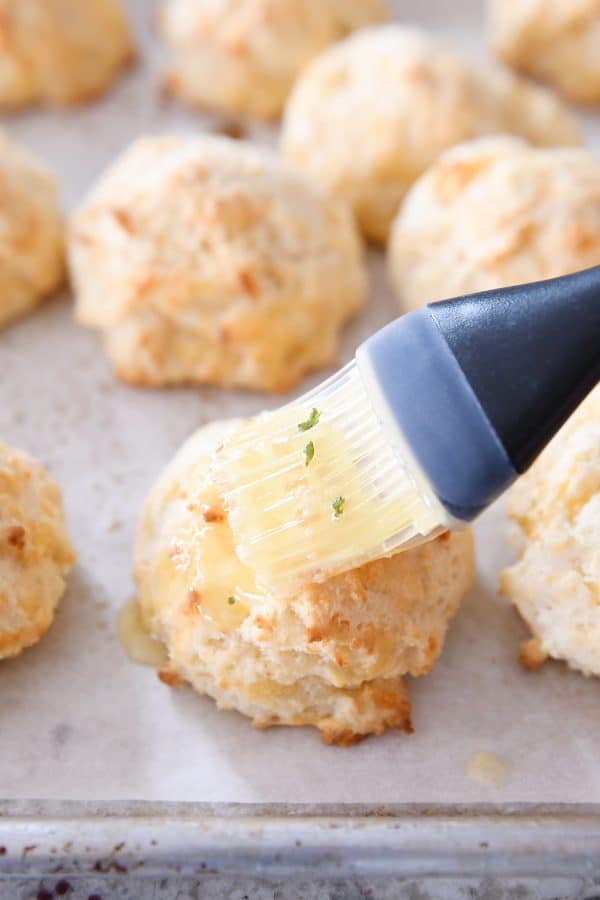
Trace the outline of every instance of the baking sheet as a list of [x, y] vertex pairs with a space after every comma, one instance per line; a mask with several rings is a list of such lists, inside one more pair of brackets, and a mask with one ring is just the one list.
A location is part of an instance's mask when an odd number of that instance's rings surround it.
[[[238, 713], [218, 713], [211, 700], [161, 685], [150, 669], [129, 662], [116, 639], [116, 612], [132, 593], [131, 551], [137, 513], [153, 481], [191, 430], [218, 416], [250, 414], [275, 403], [257, 394], [230, 394], [216, 389], [152, 391], [127, 388], [113, 380], [96, 336], [74, 326], [66, 294], [0, 334], [0, 436], [44, 460], [61, 484], [78, 559], [54, 626], [40, 644], [15, 660], [0, 663], [0, 798], [28, 799], [346, 803], [600, 802], [600, 680], [587, 680], [554, 663], [535, 676], [520, 670], [515, 654], [526, 631], [505, 602], [497, 597], [497, 572], [511, 557], [501, 505], [490, 511], [477, 526], [478, 580], [450, 631], [444, 654], [432, 674], [409, 684], [414, 713], [415, 735], [388, 734], [348, 750], [323, 746], [313, 729], [277, 729], [256, 733]], [[152, 89], [161, 58], [152, 31], [154, 2], [130, 2], [144, 59], [105, 101], [73, 113], [32, 112], [3, 119], [10, 133], [45, 158], [60, 178], [65, 206], [69, 210], [107, 163], [138, 133], [163, 131], [192, 132], [216, 126], [216, 118], [189, 114], [164, 100]], [[453, 32], [456, 40], [473, 48], [482, 29], [480, 3], [470, 0], [449, 4], [423, 0], [410, 10], [410, 19]], [[390, 319], [398, 310], [385, 281], [382, 255], [370, 253], [373, 292], [370, 308], [345, 333], [343, 360], [366, 335]], [[508, 764], [508, 779], [500, 786], [479, 784], [465, 773], [468, 756], [483, 749], [499, 754]], [[586, 128], [600, 148], [600, 123], [587, 116]], [[267, 128], [251, 126], [255, 138], [273, 141]]]

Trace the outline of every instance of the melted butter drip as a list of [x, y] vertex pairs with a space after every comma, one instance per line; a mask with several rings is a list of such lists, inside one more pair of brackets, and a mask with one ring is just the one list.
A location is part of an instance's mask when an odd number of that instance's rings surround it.
[[479, 751], [472, 754], [467, 761], [466, 768], [467, 775], [472, 779], [484, 785], [497, 787], [502, 785], [506, 782], [508, 775], [508, 766], [506, 762], [503, 758], [492, 752], [486, 751]]
[[168, 658], [164, 645], [150, 634], [144, 624], [137, 600], [134, 596], [124, 604], [119, 613], [117, 623], [117, 630], [120, 643], [128, 658], [134, 662], [154, 667], [159, 667], [165, 664]]
[[194, 507], [181, 523], [176, 534], [166, 549], [160, 569], [162, 583], [157, 587], [157, 591], [166, 591], [186, 605], [192, 625], [194, 616], [201, 617], [205, 624], [221, 634], [230, 633], [240, 626], [249, 613], [252, 603], [261, 598], [252, 570], [243, 564], [237, 555], [233, 537], [217, 490], [209, 489], [202, 492], [202, 503]]

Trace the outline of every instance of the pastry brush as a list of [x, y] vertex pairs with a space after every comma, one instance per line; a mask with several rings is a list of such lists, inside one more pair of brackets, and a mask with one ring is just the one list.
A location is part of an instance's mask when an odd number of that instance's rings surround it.
[[212, 474], [223, 497], [239, 556], [254, 570], [258, 584], [277, 595], [409, 547], [471, 522], [525, 471], [600, 377], [600, 266], [568, 276], [436, 302], [398, 318], [359, 346], [354, 361], [310, 392], [278, 410], [261, 414], [236, 426], [215, 455]]

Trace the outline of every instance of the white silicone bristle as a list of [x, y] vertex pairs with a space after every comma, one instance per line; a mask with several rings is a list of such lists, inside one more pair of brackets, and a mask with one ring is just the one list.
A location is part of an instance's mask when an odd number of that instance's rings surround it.
[[225, 503], [240, 558], [254, 570], [258, 582], [272, 593], [290, 593], [312, 581], [319, 581], [377, 558], [391, 554], [441, 530], [440, 508], [396, 443], [391, 443], [377, 418], [357, 366], [353, 363], [292, 404], [246, 421], [233, 431], [216, 455], [212, 472]]

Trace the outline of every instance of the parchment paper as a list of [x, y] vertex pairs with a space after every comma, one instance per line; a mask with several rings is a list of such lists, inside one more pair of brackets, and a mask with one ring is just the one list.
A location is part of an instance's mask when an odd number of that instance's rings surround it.
[[[218, 713], [212, 701], [184, 689], [173, 691], [159, 683], [152, 670], [129, 662], [116, 639], [116, 611], [132, 593], [131, 552], [136, 517], [148, 489], [184, 438], [200, 424], [225, 415], [250, 414], [272, 403], [259, 395], [227, 393], [216, 389], [156, 391], [132, 389], [118, 383], [110, 373], [97, 337], [73, 325], [69, 297], [64, 295], [0, 334], [0, 435], [42, 459], [62, 484], [70, 528], [79, 558], [54, 626], [40, 644], [13, 661], [0, 663], [0, 798], [31, 798], [299, 802], [600, 802], [600, 680], [588, 680], [554, 663], [536, 675], [522, 672], [515, 658], [525, 630], [505, 601], [497, 597], [497, 570], [511, 558], [501, 507], [490, 511], [477, 526], [478, 580], [451, 629], [443, 656], [431, 675], [410, 682], [416, 732], [412, 737], [391, 733], [348, 750], [324, 747], [311, 729], [278, 729], [256, 733], [238, 713]], [[50, 164], [61, 180], [65, 209], [70, 209], [116, 153], [137, 134], [162, 131], [191, 132], [213, 127], [216, 119], [190, 114], [161, 99], [154, 87], [161, 57], [153, 33], [154, 2], [130, 2], [143, 59], [104, 102], [76, 111], [59, 113], [40, 110], [4, 118], [3, 125]], [[481, 7], [475, 0], [450, 3], [425, 0], [405, 5], [406, 17], [451, 32], [454, 39], [484, 54]], [[395, 315], [397, 308], [385, 281], [382, 255], [371, 252], [372, 300], [369, 308], [345, 333], [343, 360], [365, 336]], [[482, 785], [468, 778], [464, 767], [471, 753], [484, 749], [497, 753], [508, 762], [508, 780], [500, 787]], [[598, 137], [600, 121], [587, 116], [588, 134]], [[273, 141], [268, 129], [252, 126], [254, 137]]]

